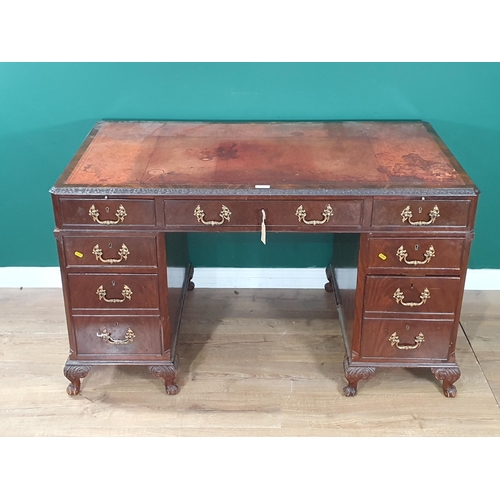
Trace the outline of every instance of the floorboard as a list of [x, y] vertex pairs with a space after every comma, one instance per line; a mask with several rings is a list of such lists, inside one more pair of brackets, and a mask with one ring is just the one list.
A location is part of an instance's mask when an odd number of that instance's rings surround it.
[[440, 384], [427, 369], [379, 369], [369, 382], [360, 382], [358, 395], [352, 399], [343, 396], [343, 346], [332, 295], [319, 290], [272, 290], [266, 289], [216, 290], [196, 289], [188, 295], [178, 348], [179, 358], [179, 395], [171, 397], [164, 394], [162, 381], [150, 375], [146, 367], [120, 366], [95, 367], [83, 381], [81, 394], [71, 397], [66, 394], [67, 381], [62, 372], [68, 351], [62, 292], [57, 289], [0, 289], [0, 436], [389, 436], [500, 436], [500, 338], [497, 334], [500, 324], [500, 292], [466, 292], [457, 345], [457, 360], [463, 374], [456, 384], [459, 393], [454, 400], [442, 396]]

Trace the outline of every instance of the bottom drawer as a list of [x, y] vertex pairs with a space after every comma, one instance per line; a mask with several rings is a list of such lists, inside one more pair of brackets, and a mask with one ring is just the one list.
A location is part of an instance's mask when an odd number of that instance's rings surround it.
[[365, 319], [363, 321], [360, 355], [363, 360], [367, 360], [416, 362], [429, 361], [447, 361], [450, 351], [454, 351], [452, 336], [454, 324], [454, 320], [400, 319]]
[[77, 356], [98, 355], [113, 358], [122, 358], [162, 355], [162, 330], [160, 318], [156, 316], [132, 316], [73, 316], [73, 324]]

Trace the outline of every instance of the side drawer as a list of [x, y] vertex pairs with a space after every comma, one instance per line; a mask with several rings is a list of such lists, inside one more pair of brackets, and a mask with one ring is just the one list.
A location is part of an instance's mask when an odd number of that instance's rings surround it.
[[166, 226], [170, 228], [183, 228], [195, 230], [221, 230], [230, 229], [234, 231], [238, 228], [252, 231], [260, 230], [263, 217], [262, 211], [265, 210], [265, 224], [269, 230], [277, 230], [286, 228], [292, 230], [330, 231], [335, 227], [360, 228], [362, 223], [363, 200], [316, 200], [310, 201], [306, 200], [300, 201], [240, 201], [204, 200], [198, 201], [164, 200], [164, 216]]
[[448, 360], [449, 354], [454, 351], [453, 332], [454, 320], [449, 321], [426, 319], [370, 319], [364, 318], [363, 323], [361, 341], [360, 357], [364, 360], [374, 360], [390, 362], [405, 361], [403, 362], [442, 361]]
[[120, 199], [105, 199], [63, 198], [59, 200], [60, 205], [61, 217], [63, 227], [88, 227], [106, 229], [116, 229], [121, 227], [140, 226], [150, 227], [156, 225], [155, 210], [154, 200]]
[[96, 315], [94, 316], [73, 316], [73, 323], [76, 351], [76, 356], [95, 355], [102, 355], [109, 358], [124, 358], [129, 360], [131, 356], [138, 355], [149, 356], [162, 354], [162, 330], [160, 316], [106, 316]]
[[457, 307], [461, 289], [461, 281], [459, 277], [418, 277], [398, 276], [394, 277], [378, 276], [366, 276], [364, 313], [406, 313], [410, 314], [433, 313], [454, 313]]
[[471, 207], [471, 202], [469, 199], [457, 200], [427, 200], [417, 199], [413, 200], [409, 199], [405, 200], [379, 200], [375, 199], [373, 202], [372, 227], [399, 227], [404, 229], [413, 228], [416, 230], [424, 228], [427, 229], [448, 227], [457, 228], [464, 228], [469, 226], [469, 215]]
[[141, 236], [117, 235], [116, 233], [108, 234], [97, 233], [92, 235], [80, 236], [63, 235], [62, 239], [64, 251], [65, 265], [70, 268], [94, 266], [105, 267], [157, 267], [157, 241], [156, 236], [146, 234]]
[[418, 270], [426, 273], [432, 271], [449, 271], [459, 274], [465, 240], [464, 238], [440, 238], [430, 237], [409, 238], [387, 237], [370, 237], [369, 242], [367, 267], [374, 272], [395, 272], [399, 273]]
[[154, 274], [80, 274], [68, 273], [68, 280], [71, 309], [94, 309], [99, 310], [140, 309], [159, 310], [159, 302], [158, 276]]

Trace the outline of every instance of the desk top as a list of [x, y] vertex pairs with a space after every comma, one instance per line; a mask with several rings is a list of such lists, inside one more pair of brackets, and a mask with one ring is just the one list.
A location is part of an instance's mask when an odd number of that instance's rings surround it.
[[342, 194], [371, 191], [383, 194], [402, 194], [409, 191], [431, 194], [435, 191], [472, 194], [478, 190], [428, 123], [417, 121], [376, 122], [372, 121], [318, 122], [207, 122], [103, 121], [96, 125], [52, 190], [56, 194], [87, 193], [172, 194], [262, 194]]

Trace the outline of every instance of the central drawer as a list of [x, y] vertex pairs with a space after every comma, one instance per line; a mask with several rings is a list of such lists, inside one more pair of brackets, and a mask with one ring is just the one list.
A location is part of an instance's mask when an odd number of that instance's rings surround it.
[[70, 302], [73, 309], [94, 309], [101, 310], [138, 309], [159, 310], [158, 276], [154, 274], [78, 274], [68, 273], [68, 281], [70, 293]]
[[293, 201], [246, 201], [202, 200], [198, 201], [170, 200], [164, 200], [164, 209], [165, 225], [170, 229], [187, 229], [195, 231], [210, 231], [238, 230], [255, 231], [260, 230], [263, 217], [268, 230], [293, 230], [330, 231], [334, 228], [339, 228], [343, 227], [355, 229], [360, 228], [362, 223], [363, 200], [319, 200], [310, 201], [297, 199]]
[[441, 314], [446, 313], [453, 314], [456, 310], [461, 290], [461, 279], [457, 277], [443, 277], [371, 276], [366, 276], [364, 313], [398, 313], [413, 314], [432, 313]]

